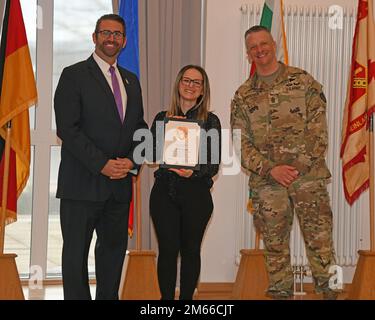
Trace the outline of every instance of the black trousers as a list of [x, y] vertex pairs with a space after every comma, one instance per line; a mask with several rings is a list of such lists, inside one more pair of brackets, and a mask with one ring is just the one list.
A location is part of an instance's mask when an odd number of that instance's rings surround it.
[[153, 222], [158, 240], [159, 253], [157, 267], [159, 284], [163, 300], [173, 300], [175, 295], [176, 280], [177, 272], [177, 261], [179, 252], [181, 257], [180, 276], [180, 300], [191, 300], [199, 278], [201, 263], [200, 252], [202, 239], [213, 209], [212, 197], [209, 188], [201, 181], [196, 181], [188, 179], [182, 183], [176, 184], [175, 196], [171, 197], [168, 193], [168, 187], [165, 181], [156, 178], [150, 197], [150, 212]]
[[118, 299], [118, 293], [120, 282], [123, 263], [127, 248], [128, 234], [128, 217], [129, 203], [121, 203], [110, 197], [107, 201], [101, 202], [78, 201], [61, 199], [60, 208], [60, 217], [63, 240], [62, 268], [64, 299], [69, 300], [90, 300], [91, 296], [89, 288], [88, 277], [88, 253], [94, 230], [96, 231], [97, 237], [95, 248], [95, 259], [96, 279], [97, 283], [96, 290], [96, 299], [107, 300]]

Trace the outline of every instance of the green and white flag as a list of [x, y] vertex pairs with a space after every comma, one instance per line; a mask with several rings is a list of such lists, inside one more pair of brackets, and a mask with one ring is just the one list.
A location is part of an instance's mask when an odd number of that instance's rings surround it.
[[276, 43], [277, 47], [277, 56], [278, 60], [288, 64], [288, 54], [286, 41], [286, 37], [284, 25], [283, 14], [283, 0], [265, 0], [264, 4], [261, 18], [260, 25], [266, 27], [270, 30], [273, 37]]
[[[265, 27], [270, 30], [273, 37], [276, 43], [277, 49], [277, 57], [278, 61], [281, 61], [288, 65], [288, 56], [286, 36], [284, 25], [283, 12], [283, 0], [265, 0], [262, 12], [261, 20], [259, 24]], [[256, 64], [252, 63], [251, 68], [251, 76], [255, 71], [255, 65]]]

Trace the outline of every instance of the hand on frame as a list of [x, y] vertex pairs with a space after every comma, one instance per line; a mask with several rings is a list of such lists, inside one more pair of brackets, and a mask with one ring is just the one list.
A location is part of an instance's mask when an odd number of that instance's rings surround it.
[[180, 176], [186, 178], [190, 178], [192, 176], [193, 172], [193, 170], [187, 169], [180, 169], [170, 168], [169, 170], [174, 172]]

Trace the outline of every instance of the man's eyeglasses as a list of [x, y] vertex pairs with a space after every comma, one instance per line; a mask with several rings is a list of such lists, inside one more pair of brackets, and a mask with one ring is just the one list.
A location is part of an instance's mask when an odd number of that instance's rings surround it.
[[181, 83], [186, 86], [190, 86], [191, 83], [194, 87], [199, 88], [203, 85], [203, 80], [193, 79], [188, 78], [184, 77], [181, 79]]
[[109, 30], [102, 30], [100, 31], [95, 32], [99, 34], [100, 34], [105, 38], [109, 38], [112, 34], [114, 39], [119, 40], [126, 36], [125, 35], [125, 34], [119, 31], [115, 31], [113, 32]]

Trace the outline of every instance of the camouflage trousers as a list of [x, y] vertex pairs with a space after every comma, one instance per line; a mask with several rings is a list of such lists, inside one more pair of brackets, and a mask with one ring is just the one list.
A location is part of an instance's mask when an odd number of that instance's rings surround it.
[[262, 234], [265, 250], [266, 265], [269, 275], [270, 284], [268, 292], [286, 291], [292, 294], [293, 278], [291, 264], [289, 243], [294, 213], [296, 213], [303, 236], [307, 255], [310, 264], [317, 293], [328, 291], [328, 287], [330, 275], [329, 270], [330, 266], [335, 264], [335, 256], [332, 237], [332, 213], [325, 180], [305, 181], [298, 179], [288, 188], [275, 184], [258, 185], [251, 188], [254, 210], [254, 224], [258, 231]]

